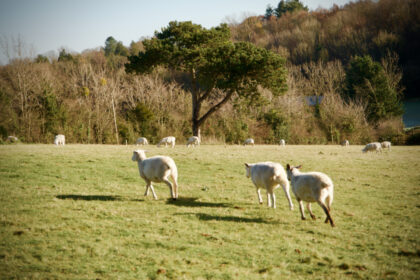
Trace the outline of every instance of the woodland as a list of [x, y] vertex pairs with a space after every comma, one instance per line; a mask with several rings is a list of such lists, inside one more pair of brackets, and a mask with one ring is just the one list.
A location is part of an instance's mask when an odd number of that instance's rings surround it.
[[38, 55], [31, 58], [23, 55], [22, 44], [18, 40], [1, 39], [0, 49], [12, 58], [7, 65], [0, 66], [0, 135], [3, 143], [9, 134], [18, 137], [22, 143], [52, 143], [56, 134], [64, 134], [68, 143], [110, 144], [132, 144], [140, 136], [147, 137], [152, 144], [164, 136], [173, 135], [181, 142], [190, 136], [200, 134], [204, 144], [237, 144], [249, 137], [262, 144], [277, 144], [280, 138], [291, 144], [336, 144], [347, 138], [352, 144], [363, 144], [370, 141], [389, 140], [396, 144], [414, 143], [420, 136], [404, 134], [402, 100], [419, 97], [417, 89], [420, 85], [420, 2], [415, 0], [388, 0], [351, 2], [343, 6], [311, 11], [298, 0], [283, 0], [275, 7], [268, 6], [264, 15], [247, 17], [239, 22], [232, 20], [209, 29], [190, 22], [170, 22], [151, 38], [142, 38], [126, 46], [112, 36], [105, 38], [104, 47], [74, 53], [62, 48], [57, 55]]

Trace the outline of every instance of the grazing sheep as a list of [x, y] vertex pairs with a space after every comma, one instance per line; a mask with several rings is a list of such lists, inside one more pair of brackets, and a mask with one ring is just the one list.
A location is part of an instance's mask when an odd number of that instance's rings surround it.
[[391, 142], [387, 141], [385, 141], [381, 143], [381, 146], [383, 149], [388, 148], [389, 151], [391, 148]]
[[341, 142], [341, 146], [345, 146], [345, 147], [349, 146], [349, 141], [347, 140], [345, 140]]
[[174, 149], [175, 143], [175, 139], [176, 141], [175, 137], [171, 136], [167, 136], [169, 137], [166, 137], [162, 139], [161, 140], [157, 145], [157, 147], [160, 147], [160, 145], [165, 144], [165, 146], [166, 148], [169, 143]]
[[267, 201], [268, 207], [276, 208], [276, 197], [273, 191], [281, 185], [285, 193], [287, 199], [289, 203], [290, 210], [293, 210], [293, 205], [292, 201], [290, 197], [289, 188], [289, 183], [284, 169], [281, 164], [272, 162], [261, 162], [259, 163], [251, 164], [245, 163], [246, 171], [246, 177], [251, 178], [255, 186], [256, 186], [259, 203], [262, 204], [263, 202], [260, 191], [261, 187], [262, 188], [266, 189], [267, 197]]
[[285, 144], [286, 144], [284, 139], [281, 139], [279, 144], [281, 145], [279, 146], [285, 146]]
[[54, 143], [56, 145], [63, 145], [64, 147], [65, 143], [65, 136], [61, 134], [59, 134], [55, 136]]
[[246, 139], [243, 143], [244, 147], [246, 145], [250, 145], [254, 146], [254, 139], [250, 138]]
[[363, 150], [361, 151], [364, 153], [371, 151], [382, 152], [382, 147], [380, 143], [378, 142], [374, 142], [367, 144]]
[[323, 209], [327, 216], [325, 223], [329, 223], [334, 227], [335, 225], [330, 214], [331, 209], [331, 205], [333, 201], [333, 182], [326, 174], [319, 172], [315, 172], [301, 173], [299, 170], [301, 166], [294, 167], [287, 164], [287, 176], [291, 183], [293, 192], [299, 204], [302, 220], [306, 220], [304, 213], [303, 201], [307, 202], [307, 207], [312, 219], [316, 219], [311, 209], [311, 202], [317, 202]]
[[187, 149], [190, 146], [195, 147], [196, 145], [200, 145], [200, 138], [196, 136], [191, 136], [193, 137], [189, 137], [187, 141]]
[[138, 138], [136, 142], [136, 146], [139, 145], [148, 145], [148, 141], [145, 137], [142, 137]]
[[7, 141], [12, 143], [17, 142], [18, 142], [18, 138], [14, 136], [8, 136], [6, 140]]
[[[178, 199], [178, 187], [177, 180], [178, 174], [176, 165], [172, 158], [165, 156], [156, 156], [149, 158], [146, 157], [144, 150], [135, 150], [133, 153], [132, 160], [137, 161], [140, 175], [146, 182], [146, 190], [144, 195], [147, 196], [150, 188], [152, 192], [154, 199], [157, 200], [157, 196], [152, 185], [152, 182], [163, 182], [167, 184], [170, 190], [172, 199]], [[168, 177], [172, 178], [173, 184], [169, 181]]]

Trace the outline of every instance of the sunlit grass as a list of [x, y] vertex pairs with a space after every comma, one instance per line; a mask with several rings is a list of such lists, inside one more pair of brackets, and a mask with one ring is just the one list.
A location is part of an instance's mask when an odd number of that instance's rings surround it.
[[[139, 177], [136, 163], [131, 161], [133, 146], [85, 145], [68, 145], [64, 147], [49, 145], [9, 145], [0, 147], [0, 278], [85, 279], [162, 279], [166, 278], [181, 279], [288, 279], [342, 279], [347, 278], [392, 279], [417, 279], [419, 274], [420, 260], [419, 228], [420, 224], [420, 147], [393, 147], [393, 151], [380, 154], [361, 154], [361, 146], [342, 147], [338, 146], [202, 146], [194, 149], [181, 146], [171, 149], [146, 146], [148, 156], [163, 154], [173, 157], [178, 167], [180, 200], [174, 202], [168, 199], [171, 193], [165, 184], [154, 184], [159, 201], [143, 196], [146, 184]], [[334, 180], [335, 188], [332, 216], [337, 226], [333, 228], [323, 223], [324, 214], [319, 206], [313, 205], [313, 212], [320, 219], [301, 221], [298, 206], [292, 193], [295, 210], [290, 212], [281, 189], [277, 190], [277, 210], [267, 208], [265, 195], [263, 205], [258, 204], [254, 186], [245, 176], [244, 162], [254, 163], [259, 161], [276, 161], [282, 164], [303, 164], [303, 171], [320, 171], [328, 174]]]

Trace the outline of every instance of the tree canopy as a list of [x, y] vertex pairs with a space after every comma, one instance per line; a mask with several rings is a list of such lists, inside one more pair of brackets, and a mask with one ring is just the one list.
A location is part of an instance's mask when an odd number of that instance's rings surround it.
[[[199, 133], [198, 129], [208, 117], [228, 101], [235, 94], [240, 97], [257, 98], [260, 94], [259, 86], [271, 90], [275, 96], [286, 91], [286, 78], [285, 61], [281, 56], [263, 48], [259, 48], [252, 44], [243, 42], [234, 43], [230, 41], [230, 31], [226, 23], [212, 29], [206, 29], [199, 25], [188, 22], [175, 22], [169, 22], [169, 26], [156, 33], [154, 38], [143, 41], [145, 50], [134, 56], [129, 57], [129, 63], [125, 65], [128, 72], [149, 73], [157, 66], [162, 66], [185, 73], [189, 77], [187, 82], [192, 96], [193, 117], [192, 115], [193, 131], [195, 135]], [[216, 101], [205, 114], [201, 114], [201, 105], [208, 100]]]

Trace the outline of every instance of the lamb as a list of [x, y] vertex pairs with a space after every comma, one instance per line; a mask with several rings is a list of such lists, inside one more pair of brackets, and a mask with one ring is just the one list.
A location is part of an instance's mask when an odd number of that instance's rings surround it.
[[391, 142], [387, 141], [385, 141], [381, 143], [381, 146], [383, 149], [388, 148], [388, 150], [391, 150]]
[[189, 137], [187, 141], [187, 149], [190, 146], [195, 147], [196, 145], [200, 145], [200, 141], [201, 142], [199, 137], [195, 136], [191, 136], [193, 137]]
[[246, 139], [243, 143], [244, 147], [246, 145], [250, 145], [254, 146], [254, 139], [250, 138]]
[[175, 139], [176, 141], [175, 137], [171, 136], [167, 136], [169, 137], [166, 137], [162, 139], [161, 140], [157, 145], [157, 147], [160, 147], [160, 145], [165, 144], [165, 146], [166, 148], [169, 143], [174, 149], [175, 143]]
[[329, 222], [333, 228], [335, 225], [330, 214], [331, 209], [331, 205], [333, 201], [333, 183], [330, 177], [323, 173], [319, 172], [315, 172], [301, 173], [299, 170], [302, 165], [295, 167], [288, 164], [286, 169], [288, 180], [291, 180], [292, 190], [299, 204], [302, 220], [306, 220], [304, 213], [303, 201], [307, 202], [307, 208], [313, 220], [317, 219], [316, 218], [311, 209], [311, 202], [317, 202], [323, 209], [327, 216], [325, 223]]
[[380, 143], [378, 142], [374, 142], [367, 144], [363, 150], [361, 151], [364, 153], [371, 151], [382, 152], [382, 147]]
[[279, 146], [285, 146], [285, 144], [286, 144], [284, 139], [281, 139], [279, 144], [281, 145]]
[[[163, 182], [167, 184], [170, 190], [172, 199], [175, 200], [178, 198], [178, 182], [177, 184], [178, 173], [176, 165], [173, 159], [169, 157], [165, 156], [156, 156], [149, 158], [146, 157], [144, 150], [135, 150], [133, 153], [132, 160], [137, 162], [140, 175], [146, 182], [146, 190], [144, 195], [147, 196], [150, 188], [152, 192], [154, 199], [157, 200], [157, 196], [152, 185], [152, 182], [157, 182], [155, 183]], [[173, 184], [169, 181], [168, 177], [172, 178]]]
[[138, 138], [136, 142], [136, 146], [139, 145], [148, 145], [148, 141], [145, 137], [142, 137]]
[[344, 140], [341, 142], [341, 146], [345, 146], [345, 147], [349, 146], [349, 141], [348, 140]]
[[64, 147], [65, 143], [65, 136], [61, 134], [59, 134], [55, 136], [54, 143], [56, 145], [63, 145]]
[[289, 183], [284, 169], [281, 164], [272, 162], [262, 162], [258, 163], [250, 164], [245, 162], [246, 173], [246, 177], [251, 178], [253, 182], [256, 187], [259, 203], [262, 204], [263, 202], [260, 191], [261, 187], [262, 188], [266, 189], [267, 197], [267, 201], [268, 207], [276, 208], [276, 197], [273, 191], [281, 185], [285, 193], [287, 199], [289, 203], [290, 210], [293, 210], [293, 204], [290, 196], [289, 189]]

